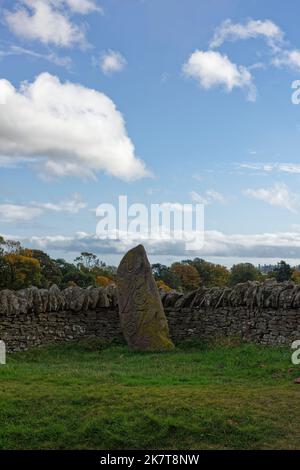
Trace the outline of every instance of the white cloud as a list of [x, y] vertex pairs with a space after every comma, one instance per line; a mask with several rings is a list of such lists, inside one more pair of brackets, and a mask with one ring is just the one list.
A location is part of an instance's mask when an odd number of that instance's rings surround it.
[[293, 213], [297, 213], [300, 206], [300, 199], [299, 195], [291, 192], [287, 186], [283, 183], [276, 183], [273, 187], [269, 188], [251, 189], [244, 190], [244, 194], [253, 198], [261, 200], [271, 205], [281, 207], [286, 209]]
[[[198, 252], [193, 251], [189, 252], [185, 250], [185, 243], [180, 240], [167, 240], [159, 238], [155, 240], [150, 240], [144, 239], [140, 240], [144, 245], [149, 255], [166, 255], [188, 257], [193, 257], [197, 256], [206, 257], [220, 257], [227, 258], [231, 257], [264, 259], [271, 258], [277, 259], [296, 258], [300, 258], [300, 230], [294, 230], [290, 232], [267, 233], [249, 234], [245, 233], [231, 234], [227, 234], [217, 231], [206, 231], [204, 246], [199, 248]], [[83, 251], [90, 251], [100, 255], [103, 254], [116, 254], [121, 256], [129, 249], [140, 242], [136, 239], [113, 240], [102, 238], [94, 234], [80, 232], [72, 236], [65, 236], [61, 235], [40, 237], [36, 236], [21, 239], [22, 243], [26, 246], [38, 248], [48, 251], [58, 251], [66, 253], [77, 253]], [[10, 235], [7, 235], [3, 233], [2, 235], [7, 238], [14, 238]]]
[[185, 75], [196, 79], [200, 86], [206, 90], [215, 87], [221, 86], [230, 93], [235, 88], [239, 88], [246, 89], [248, 98], [251, 101], [255, 101], [256, 97], [256, 90], [252, 80], [252, 75], [246, 67], [237, 65], [231, 62], [227, 56], [214, 51], [206, 51], [196, 50], [189, 58], [182, 68]]
[[288, 163], [280, 163], [282, 164], [278, 164], [276, 168], [280, 171], [287, 173], [295, 174], [299, 174], [300, 172], [300, 164]]
[[37, 77], [33, 83], [24, 82], [18, 91], [8, 80], [0, 80], [0, 157], [15, 159], [34, 159], [36, 164], [30, 163], [33, 167], [37, 166], [39, 171], [47, 175], [63, 176], [74, 175], [81, 177], [94, 177], [96, 172], [102, 170], [116, 177], [126, 180], [132, 180], [148, 175], [143, 163], [135, 155], [135, 149], [126, 132], [124, 120], [114, 103], [104, 94], [77, 84], [67, 83], [62, 84], [58, 78], [47, 73], [43, 73]]
[[101, 69], [104, 74], [109, 75], [117, 72], [121, 72], [125, 67], [127, 63], [126, 59], [119, 53], [119, 52], [110, 50], [108, 51], [102, 55], [101, 59], [100, 64]]
[[74, 10], [80, 13], [87, 13], [91, 9], [94, 2], [79, 0], [71, 0], [64, 2], [57, 0], [20, 0], [18, 7], [13, 11], [5, 11], [4, 15], [6, 23], [12, 32], [18, 36], [30, 40], [38, 40], [45, 44], [51, 44], [62, 47], [69, 47], [75, 44], [85, 45], [86, 41], [83, 29], [71, 21], [65, 9], [55, 8], [66, 4]]
[[38, 202], [31, 203], [35, 206], [46, 211], [63, 212], [65, 212], [75, 214], [79, 212], [82, 209], [86, 208], [87, 204], [83, 202], [81, 197], [79, 194], [75, 194], [71, 199], [64, 200], [57, 203], [36, 203]]
[[190, 212], [192, 211], [192, 207], [189, 205], [178, 203], [165, 202], [165, 203], [160, 204], [160, 208], [164, 210], [172, 212], [172, 211], [185, 212], [183, 211]]
[[[229, 19], [221, 24], [216, 30], [210, 45], [211, 48], [216, 48], [221, 46], [226, 41], [234, 41], [260, 37], [266, 41], [271, 50], [273, 57], [271, 60], [271, 64], [277, 67], [288, 67], [293, 70], [300, 71], [300, 49], [290, 49], [289, 42], [284, 40], [284, 33], [279, 26], [270, 20], [248, 20], [245, 24], [238, 23], [234, 23]], [[261, 62], [248, 67], [248, 70], [266, 67]]]
[[14, 204], [10, 203], [0, 204], [0, 222], [7, 223], [12, 223], [27, 222], [40, 216], [47, 212], [61, 212], [73, 214], [77, 214], [81, 210], [87, 207], [87, 204], [84, 202], [79, 194], [75, 194], [73, 197], [56, 203], [48, 202], [44, 203], [34, 202], [25, 205]]
[[201, 195], [195, 191], [191, 191], [190, 194], [191, 200], [196, 203], [203, 204], [207, 205], [208, 203], [207, 199], [206, 197]]
[[247, 163], [241, 163], [243, 164], [238, 164], [237, 167], [241, 169], [256, 171], [271, 172], [274, 170], [274, 166], [273, 164]]
[[5, 49], [7, 50], [0, 50], [0, 59], [4, 57], [16, 55], [23, 55], [31, 57], [36, 59], [40, 59], [45, 60], [56, 65], [64, 67], [71, 70], [72, 63], [72, 59], [67, 56], [60, 56], [53, 52], [49, 52], [44, 54], [43, 53], [39, 53], [33, 50], [24, 48], [16, 45], [11, 45]]
[[220, 193], [214, 190], [208, 190], [206, 193], [206, 194], [209, 199], [209, 200], [217, 202], [222, 204], [226, 204], [227, 203], [227, 199]]
[[94, 12], [103, 12], [103, 9], [99, 6], [95, 0], [55, 0], [53, 1], [58, 1], [61, 3], [66, 3], [70, 9], [76, 13], [83, 14], [88, 14]]
[[0, 222], [11, 223], [27, 222], [40, 216], [47, 212], [62, 212], [72, 214], [77, 214], [82, 209], [86, 208], [87, 204], [84, 202], [79, 194], [74, 194], [73, 197], [56, 203], [50, 202], [32, 202], [26, 205], [24, 204], [14, 204], [8, 203], [4, 204], [0, 204]]
[[190, 196], [192, 201], [200, 204], [208, 205], [214, 202], [216, 202], [224, 205], [228, 203], [228, 202], [227, 198], [220, 193], [212, 189], [206, 191], [204, 195], [201, 195], [195, 191], [190, 191]]
[[291, 174], [299, 174], [300, 172], [300, 164], [292, 163], [244, 163], [238, 165], [238, 168], [244, 169], [248, 170], [246, 169], [257, 171], [261, 171], [269, 173], [274, 171], [279, 172]]
[[234, 23], [229, 19], [223, 22], [215, 31], [213, 38], [209, 46], [213, 48], [219, 47], [226, 41], [230, 41], [243, 40], [253, 38], [262, 37], [266, 39], [269, 45], [273, 46], [273, 45], [282, 43], [284, 34], [280, 28], [275, 23], [270, 20], [249, 20], [244, 24], [238, 23]]
[[0, 204], [0, 222], [8, 223], [12, 223], [27, 222], [35, 218], [39, 217], [42, 213], [42, 209], [35, 207], [28, 207], [23, 205], [7, 204]]
[[294, 70], [299, 71], [300, 71], [300, 50], [294, 49], [292, 50], [284, 50], [278, 51], [276, 56], [275, 57], [272, 61], [273, 65], [277, 66], [278, 67], [284, 67], [286, 66]]

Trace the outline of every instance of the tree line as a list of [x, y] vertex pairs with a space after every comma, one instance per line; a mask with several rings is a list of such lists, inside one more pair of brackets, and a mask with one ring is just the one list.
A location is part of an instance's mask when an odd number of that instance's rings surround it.
[[[0, 289], [9, 289], [16, 290], [31, 286], [36, 286], [40, 288], [48, 288], [55, 283], [62, 289], [71, 286], [87, 287], [92, 286], [100, 286], [105, 287], [111, 284], [116, 284], [116, 267], [108, 265], [100, 260], [95, 254], [88, 252], [83, 252], [70, 263], [63, 259], [54, 259], [41, 250], [24, 248], [19, 241], [7, 240], [0, 236]], [[291, 280], [300, 285], [300, 274], [299, 267], [292, 267], [284, 261], [280, 261], [276, 266], [270, 266], [268, 270], [257, 267], [250, 263], [241, 263], [233, 265], [231, 270], [222, 265], [212, 263], [197, 257], [192, 260], [183, 260], [168, 266], [158, 263], [152, 265], [152, 271], [158, 287], [163, 290], [168, 291], [172, 290], [185, 291], [194, 290], [201, 286], [211, 287], [232, 286], [242, 282], [253, 281], [262, 281], [267, 278], [275, 278], [279, 283]]]
[[71, 286], [78, 286], [82, 287], [95, 286], [106, 286], [114, 282], [116, 277], [116, 268], [113, 266], [108, 266], [97, 258], [93, 253], [84, 252], [74, 259], [73, 264], [63, 259], [53, 259], [47, 254], [41, 250], [23, 248], [19, 241], [5, 240], [0, 236], [0, 289], [19, 289], [31, 286], [36, 286], [42, 288], [49, 288], [54, 283], [62, 289]]

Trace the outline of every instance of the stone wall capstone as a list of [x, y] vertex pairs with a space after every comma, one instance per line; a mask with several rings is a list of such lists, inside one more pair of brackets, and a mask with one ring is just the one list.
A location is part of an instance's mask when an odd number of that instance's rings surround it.
[[[175, 292], [165, 293], [161, 292], [162, 301], [168, 321], [171, 338], [176, 342], [191, 338], [209, 339], [215, 337], [239, 335], [246, 341], [254, 342], [266, 345], [289, 345], [295, 340], [300, 338], [300, 286], [290, 283], [277, 283], [273, 281], [267, 281], [263, 283], [251, 282], [238, 285], [232, 288], [208, 288], [202, 287], [186, 294]], [[123, 341], [118, 312], [116, 287], [99, 288], [91, 287], [86, 289], [71, 287], [61, 291], [54, 285], [48, 290], [33, 287], [17, 291], [0, 290], [0, 340], [4, 340], [8, 352], [24, 350], [36, 346], [88, 337], [94, 337], [107, 341]]]

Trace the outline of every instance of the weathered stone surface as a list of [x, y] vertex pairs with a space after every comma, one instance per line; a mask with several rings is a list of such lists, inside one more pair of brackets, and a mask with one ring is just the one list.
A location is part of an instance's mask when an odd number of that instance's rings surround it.
[[[64, 309], [66, 301], [64, 296], [59, 289], [55, 284], [50, 287], [49, 291], [48, 304], [48, 310], [51, 311], [60, 311]], [[43, 311], [43, 300], [40, 294], [39, 299], [39, 311]]]
[[[259, 284], [250, 282], [227, 288], [201, 288], [194, 292], [185, 294], [173, 292], [163, 294], [162, 301], [169, 326], [170, 336], [176, 342], [189, 338], [197, 338], [208, 340], [214, 337], [238, 335], [245, 341], [259, 343], [265, 345], [289, 345], [300, 338], [300, 286], [292, 283], [278, 283], [273, 280]], [[50, 290], [31, 287], [16, 291], [4, 290], [0, 291], [0, 339], [5, 341], [9, 352], [49, 343], [68, 341], [83, 337], [97, 337], [106, 341], [123, 340], [118, 313], [116, 286], [87, 288], [71, 287], [61, 291], [55, 285]]]
[[148, 351], [160, 351], [172, 349], [174, 346], [169, 336], [169, 332], [168, 325], [159, 293], [152, 274], [151, 269], [144, 247], [139, 245], [128, 252], [122, 259], [117, 272], [119, 304], [119, 312], [122, 330], [125, 338], [128, 344], [132, 349]]

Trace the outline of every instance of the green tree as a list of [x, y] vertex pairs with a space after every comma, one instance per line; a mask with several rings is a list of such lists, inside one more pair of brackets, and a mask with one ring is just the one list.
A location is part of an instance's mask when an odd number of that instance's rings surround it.
[[101, 264], [95, 254], [88, 252], [82, 252], [74, 261], [79, 269], [91, 270], [93, 268], [100, 265]]
[[230, 273], [226, 267], [218, 264], [211, 263], [199, 258], [194, 258], [196, 259], [183, 261], [185, 263], [194, 266], [197, 270], [200, 276], [201, 284], [207, 287], [222, 286], [228, 285], [229, 281]]
[[63, 259], [57, 259], [56, 262], [58, 266], [62, 273], [62, 281], [61, 285], [63, 289], [72, 283], [81, 287], [87, 287], [91, 285], [95, 285], [95, 275], [89, 271], [80, 269], [73, 264], [68, 262]]
[[113, 266], [108, 266], [104, 263], [103, 262], [99, 262], [99, 265], [92, 268], [90, 271], [93, 274], [97, 277], [101, 276], [106, 277], [112, 280], [116, 280], [117, 268]]
[[276, 266], [273, 271], [277, 282], [282, 282], [290, 280], [292, 276], [293, 272], [291, 266], [284, 261], [282, 259]]
[[249, 263], [238, 263], [240, 264], [233, 265], [231, 269], [230, 276], [230, 284], [233, 285], [240, 283], [243, 283], [249, 281], [254, 281], [259, 280], [261, 279], [261, 275], [259, 271], [253, 264]]
[[157, 264], [152, 264], [152, 272], [156, 281], [162, 281], [168, 286], [172, 289], [177, 290], [181, 289], [181, 282], [180, 278], [176, 273], [172, 272], [170, 268], [166, 266], [159, 263], [155, 263]]
[[62, 281], [63, 277], [62, 273], [58, 265], [55, 260], [51, 259], [49, 255], [40, 250], [35, 250], [31, 250], [32, 257], [38, 260], [40, 264], [41, 270], [41, 287], [46, 288], [50, 287], [53, 284], [57, 284], [55, 285], [61, 286]]

